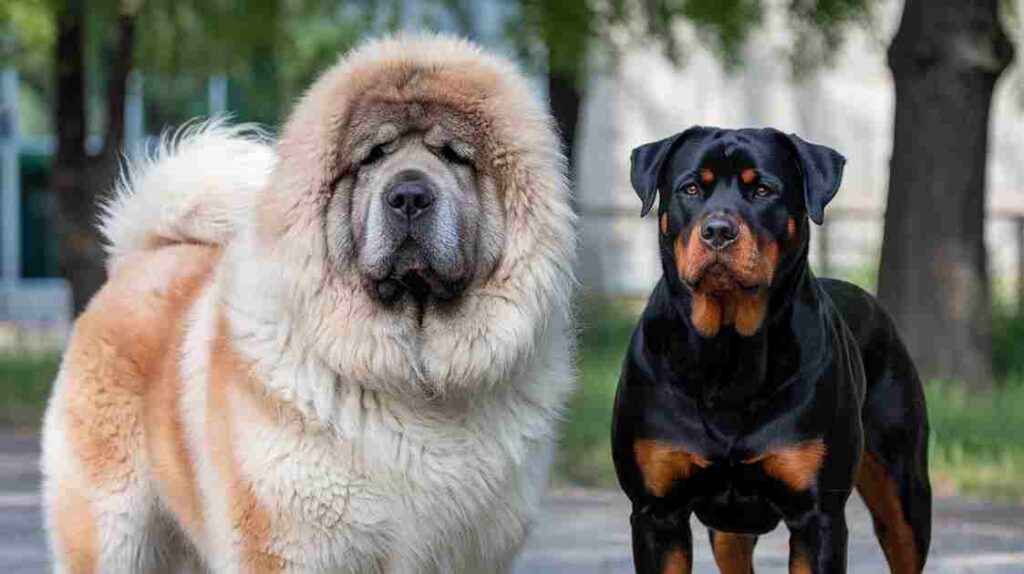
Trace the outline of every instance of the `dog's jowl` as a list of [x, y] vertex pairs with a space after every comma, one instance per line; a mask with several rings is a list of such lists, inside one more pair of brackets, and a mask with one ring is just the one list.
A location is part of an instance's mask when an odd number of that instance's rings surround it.
[[694, 561], [689, 519], [693, 514], [710, 529], [712, 551], [721, 573], [750, 573], [757, 537], [784, 522], [790, 532], [790, 572], [845, 573], [847, 534], [843, 508], [855, 487], [866, 502], [892, 573], [920, 573], [929, 548], [931, 498], [926, 459], [928, 428], [922, 384], [890, 318], [873, 297], [848, 282], [814, 278], [807, 261], [810, 221], [821, 224], [825, 207], [839, 189], [845, 159], [836, 151], [772, 129], [731, 130], [696, 127], [633, 151], [631, 180], [647, 214], [657, 203], [660, 255], [664, 271], [632, 336], [621, 375], [613, 423], [613, 456], [621, 485], [631, 500], [634, 562], [639, 573], [688, 573]]

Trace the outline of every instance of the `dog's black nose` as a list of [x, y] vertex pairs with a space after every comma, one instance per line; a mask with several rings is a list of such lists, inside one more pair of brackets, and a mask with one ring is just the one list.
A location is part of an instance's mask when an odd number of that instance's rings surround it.
[[734, 219], [724, 214], [722, 215], [712, 215], [705, 220], [701, 228], [701, 239], [708, 246], [716, 250], [724, 248], [736, 240], [739, 232], [738, 226]]
[[435, 199], [434, 193], [429, 186], [419, 181], [402, 181], [393, 185], [384, 195], [384, 200], [394, 213], [402, 218], [411, 220], [429, 210]]

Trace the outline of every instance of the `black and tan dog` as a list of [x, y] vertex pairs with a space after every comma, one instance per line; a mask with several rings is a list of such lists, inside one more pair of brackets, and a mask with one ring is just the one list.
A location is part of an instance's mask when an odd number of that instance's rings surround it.
[[772, 129], [735, 130], [695, 127], [669, 138], [639, 147], [633, 152], [631, 179], [647, 214], [659, 194], [660, 251], [664, 272], [633, 334], [618, 388], [613, 427], [613, 452], [620, 483], [632, 502], [633, 559], [638, 573], [689, 573], [692, 567], [691, 512], [710, 529], [714, 557], [722, 573], [750, 573], [756, 538], [784, 521], [791, 533], [790, 573], [845, 573], [847, 530], [843, 511], [854, 485], [865, 500], [893, 573], [917, 573], [923, 569], [930, 541], [931, 498], [926, 459], [928, 428], [923, 391], [917, 373], [888, 315], [870, 295], [846, 282], [816, 279], [807, 265], [809, 219], [821, 224], [824, 208], [839, 188], [845, 158], [833, 150]]

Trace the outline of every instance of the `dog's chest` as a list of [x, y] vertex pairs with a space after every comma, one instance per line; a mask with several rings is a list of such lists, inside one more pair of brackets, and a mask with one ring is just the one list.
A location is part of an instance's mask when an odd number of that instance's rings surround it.
[[369, 564], [403, 562], [405, 555], [436, 556], [439, 571], [458, 571], [449, 561], [498, 559], [486, 554], [516, 546], [522, 538], [532, 497], [526, 474], [538, 455], [539, 442], [522, 433], [505, 432], [513, 426], [508, 416], [490, 413], [452, 419], [417, 417], [399, 408], [377, 403], [373, 409], [361, 408], [358, 424], [350, 420], [339, 429], [311, 431], [274, 425], [249, 425], [245, 436], [235, 444], [244, 445], [241, 458], [259, 496], [273, 509], [278, 552], [299, 563], [318, 563], [324, 568], [351, 567], [353, 560]]

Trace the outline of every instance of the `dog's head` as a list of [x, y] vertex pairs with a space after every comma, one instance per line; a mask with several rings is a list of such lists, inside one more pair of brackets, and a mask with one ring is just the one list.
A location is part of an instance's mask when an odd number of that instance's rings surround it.
[[696, 126], [671, 137], [635, 148], [632, 155], [631, 181], [643, 204], [642, 214], [647, 214], [660, 194], [659, 217], [660, 243], [665, 274], [670, 283], [692, 293], [690, 318], [696, 330], [703, 336], [715, 336], [724, 326], [732, 325], [739, 334], [747, 337], [758, 331], [764, 319], [771, 290], [781, 283], [785, 261], [806, 256], [809, 219], [820, 225], [825, 207], [839, 189], [845, 159], [836, 151], [772, 129], [729, 130]]
[[290, 338], [337, 373], [371, 387], [397, 392], [424, 391], [435, 394], [507, 381], [537, 353], [538, 341], [551, 325], [566, 324], [574, 240], [563, 161], [548, 112], [513, 65], [459, 39], [425, 36], [391, 38], [369, 44], [351, 53], [318, 80], [300, 102], [283, 129], [275, 171], [257, 206], [256, 240], [273, 261], [256, 271], [281, 285], [275, 304], [282, 308]]
[[335, 216], [329, 220], [329, 232], [332, 237], [350, 236], [359, 272], [370, 295], [382, 305], [397, 308], [413, 306], [423, 313], [439, 305], [454, 303], [476, 277], [484, 277], [492, 270], [500, 254], [505, 222], [493, 180], [480, 164], [480, 138], [459, 137], [467, 131], [454, 111], [441, 112], [414, 122], [400, 116], [400, 110], [387, 110], [387, 106], [374, 109], [356, 121], [374, 125], [373, 133], [354, 150], [355, 161], [350, 176], [338, 183], [346, 187], [343, 195], [336, 194], [336, 210], [352, 215], [347, 221]]

